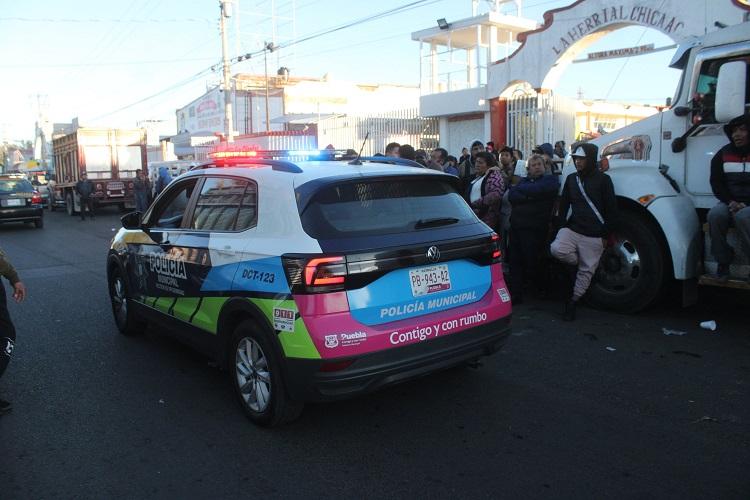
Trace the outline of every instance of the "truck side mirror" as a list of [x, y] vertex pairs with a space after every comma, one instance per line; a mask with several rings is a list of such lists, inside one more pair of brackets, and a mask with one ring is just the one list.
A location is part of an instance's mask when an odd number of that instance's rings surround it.
[[123, 228], [128, 229], [141, 229], [141, 212], [136, 211], [128, 213], [121, 217], [121, 221]]
[[737, 116], [744, 114], [745, 110], [746, 68], [746, 63], [743, 61], [732, 61], [722, 65], [719, 72], [716, 90], [715, 109], [715, 116], [718, 122], [727, 122]]

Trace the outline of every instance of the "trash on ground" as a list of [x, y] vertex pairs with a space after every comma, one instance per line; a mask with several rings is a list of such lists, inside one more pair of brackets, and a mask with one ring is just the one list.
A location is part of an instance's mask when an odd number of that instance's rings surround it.
[[607, 350], [611, 352], [617, 351], [616, 350], [616, 348], [608, 346], [607, 345], [606, 350]]
[[159, 399], [159, 403], [162, 404], [164, 404], [165, 403], [164, 399]]
[[682, 336], [686, 334], [688, 332], [675, 330], [668, 329], [663, 327], [662, 329], [662, 333], [667, 336]]
[[709, 320], [711, 321], [705, 321], [700, 323], [700, 327], [707, 330], [715, 331], [717, 327], [717, 323], [713, 320]]
[[703, 422], [717, 422], [719, 421], [715, 418], [708, 416], [704, 416], [692, 422], [693, 424]]

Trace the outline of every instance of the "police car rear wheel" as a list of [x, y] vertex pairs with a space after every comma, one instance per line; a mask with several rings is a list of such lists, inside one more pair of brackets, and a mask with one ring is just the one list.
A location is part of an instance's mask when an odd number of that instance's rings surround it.
[[234, 331], [230, 362], [234, 369], [232, 375], [233, 384], [240, 404], [246, 415], [255, 423], [265, 426], [273, 426], [288, 422], [298, 417], [302, 409], [301, 403], [290, 400], [286, 393], [285, 383], [280, 368], [279, 354], [266, 333], [254, 321], [246, 320], [239, 324]]
[[111, 272], [109, 286], [112, 308], [115, 321], [117, 327], [120, 332], [125, 335], [133, 335], [141, 332], [145, 326], [143, 322], [138, 322], [134, 319], [132, 311], [129, 306], [129, 301], [124, 280], [118, 268]]

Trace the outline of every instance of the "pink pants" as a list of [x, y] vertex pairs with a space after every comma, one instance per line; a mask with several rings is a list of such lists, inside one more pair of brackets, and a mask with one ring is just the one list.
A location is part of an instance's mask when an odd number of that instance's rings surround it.
[[550, 248], [552, 256], [565, 263], [578, 266], [575, 283], [573, 290], [573, 299], [577, 300], [584, 295], [590, 284], [604, 249], [604, 244], [602, 238], [585, 236], [563, 227], [558, 233]]

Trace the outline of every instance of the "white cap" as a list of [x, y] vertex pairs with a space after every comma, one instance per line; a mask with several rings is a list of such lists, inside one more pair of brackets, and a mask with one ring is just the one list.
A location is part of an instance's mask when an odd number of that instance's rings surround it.
[[577, 157], [586, 157], [586, 153], [585, 152], [581, 146], [578, 146], [574, 152], [570, 154], [572, 155], [570, 156]]

